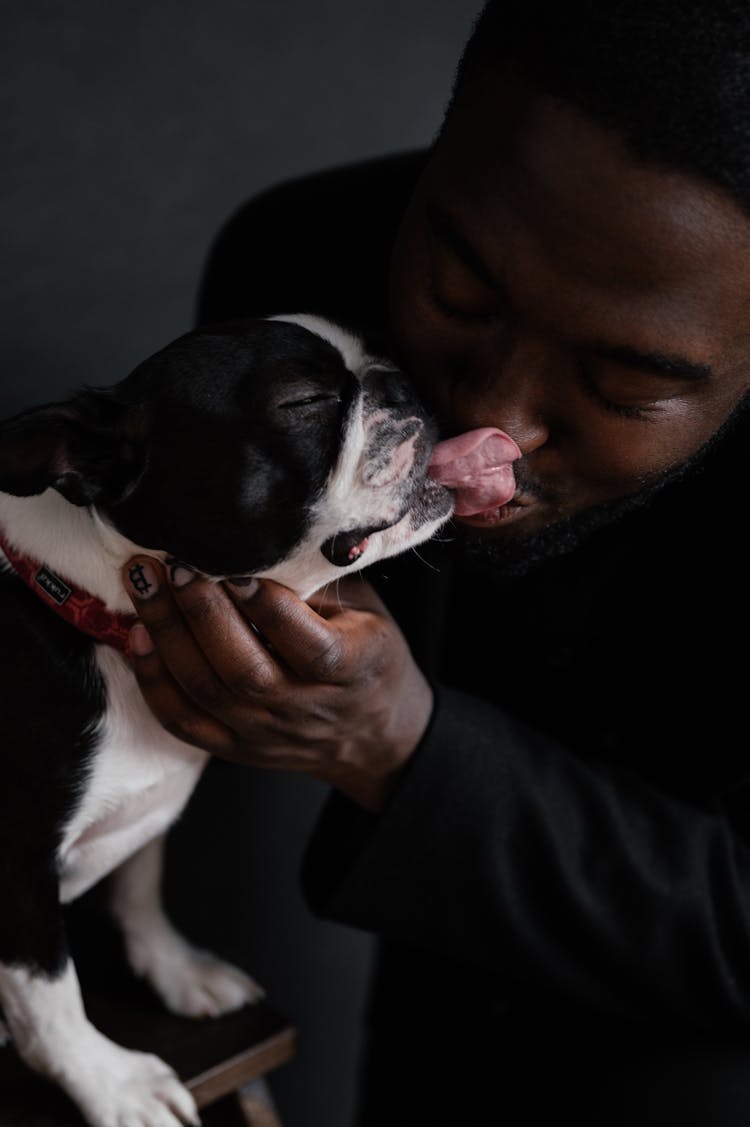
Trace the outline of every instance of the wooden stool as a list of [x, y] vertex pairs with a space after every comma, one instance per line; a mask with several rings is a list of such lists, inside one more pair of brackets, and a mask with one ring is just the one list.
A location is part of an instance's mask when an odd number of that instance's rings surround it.
[[[169, 1014], [147, 985], [130, 974], [123, 961], [112, 954], [111, 943], [104, 942], [97, 950], [97, 959], [75, 957], [87, 1013], [99, 1030], [123, 1046], [157, 1054], [175, 1069], [196, 1100], [204, 1127], [282, 1127], [262, 1077], [294, 1056], [295, 1028], [265, 1001], [219, 1018], [191, 1019]], [[84, 1121], [75, 1106], [60, 1089], [27, 1068], [9, 1045], [0, 1049], [0, 1127], [82, 1127]]]

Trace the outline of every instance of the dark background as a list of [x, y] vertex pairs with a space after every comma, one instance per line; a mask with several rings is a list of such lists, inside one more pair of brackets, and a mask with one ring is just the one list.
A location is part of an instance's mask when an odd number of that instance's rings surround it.
[[[248, 196], [279, 181], [322, 168], [429, 143], [440, 120], [457, 58], [481, 3], [477, 0], [144, 0], [117, 3], [104, 0], [1, 0], [2, 98], [0, 416], [64, 394], [81, 384], [108, 385], [192, 325], [199, 276], [212, 240], [223, 223]], [[170, 880], [170, 907], [186, 931], [248, 967], [300, 1026], [299, 1058], [276, 1075], [273, 1088], [288, 1127], [343, 1127], [348, 1123], [371, 946], [369, 937], [311, 919], [296, 887], [300, 856], [324, 790], [303, 778], [266, 775], [217, 764], [208, 772], [171, 843], [170, 863], [192, 877], [189, 896]]]

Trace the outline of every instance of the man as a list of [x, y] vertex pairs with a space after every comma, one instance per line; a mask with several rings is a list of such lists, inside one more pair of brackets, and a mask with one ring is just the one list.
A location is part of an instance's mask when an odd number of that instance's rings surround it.
[[750, 121], [750, 10], [736, 3], [569, 3], [553, 13], [535, 0], [495, 0], [487, 8], [462, 61], [452, 103], [434, 150], [280, 189], [248, 205], [216, 247], [204, 287], [202, 320], [303, 307], [378, 329], [385, 318], [385, 270], [399, 216], [415, 187], [394, 247], [390, 296], [391, 345], [449, 434], [495, 424], [519, 443], [518, 493], [507, 509], [456, 522], [448, 544], [433, 544], [432, 559], [391, 562], [374, 578], [399, 625], [360, 581], [311, 609], [274, 584], [217, 591], [189, 573], [136, 607], [145, 626], [134, 628], [135, 669], [156, 716], [181, 735], [235, 761], [311, 773], [334, 787], [306, 860], [305, 887], [315, 910], [382, 937], [361, 1117], [364, 1125], [534, 1123], [568, 1112], [580, 1123], [744, 1124], [750, 1111], [750, 759], [745, 732], [743, 637], [747, 629], [745, 506], [750, 372]]

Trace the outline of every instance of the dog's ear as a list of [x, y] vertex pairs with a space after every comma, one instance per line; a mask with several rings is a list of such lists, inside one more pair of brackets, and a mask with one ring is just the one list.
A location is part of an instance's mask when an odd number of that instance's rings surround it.
[[121, 500], [133, 489], [143, 471], [147, 415], [144, 405], [121, 400], [110, 390], [86, 389], [68, 401], [33, 408], [0, 423], [0, 491], [19, 496], [36, 495], [52, 486], [75, 505], [89, 505], [104, 497], [111, 503]]

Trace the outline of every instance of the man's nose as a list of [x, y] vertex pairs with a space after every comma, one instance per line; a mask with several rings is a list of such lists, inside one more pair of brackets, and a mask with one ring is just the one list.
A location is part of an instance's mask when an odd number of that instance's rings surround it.
[[520, 341], [500, 356], [490, 352], [475, 358], [475, 363], [454, 385], [452, 392], [452, 417], [464, 430], [489, 425], [497, 425], [513, 437], [525, 457], [547, 443], [561, 421], [557, 390], [553, 376], [554, 364], [549, 348], [530, 342]]

